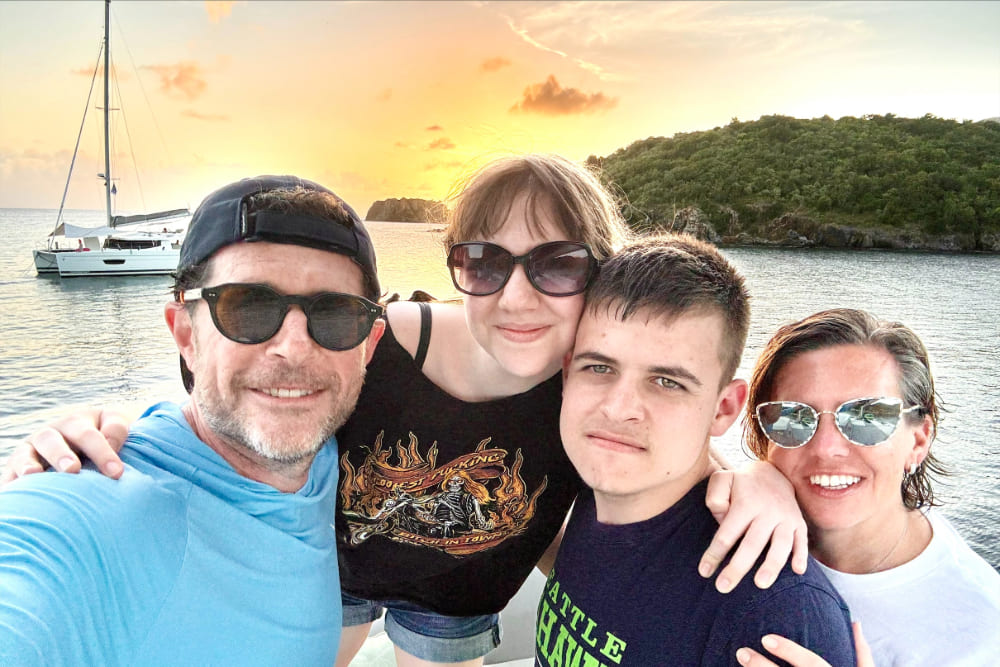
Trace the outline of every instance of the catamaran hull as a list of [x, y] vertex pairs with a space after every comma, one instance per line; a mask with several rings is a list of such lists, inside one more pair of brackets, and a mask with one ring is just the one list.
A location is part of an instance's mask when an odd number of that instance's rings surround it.
[[80, 252], [58, 253], [55, 257], [59, 274], [63, 277], [102, 276], [115, 275], [160, 275], [172, 273], [176, 270], [180, 254], [179, 249], [167, 248], [153, 248], [146, 250], [104, 250]]
[[35, 267], [38, 274], [54, 274], [59, 272], [56, 257], [57, 253], [53, 251], [43, 250], [34, 250], [33, 255]]

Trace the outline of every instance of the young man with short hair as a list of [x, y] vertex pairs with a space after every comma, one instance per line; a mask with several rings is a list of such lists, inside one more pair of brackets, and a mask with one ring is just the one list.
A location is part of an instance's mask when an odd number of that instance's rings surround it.
[[815, 566], [799, 577], [786, 567], [771, 588], [762, 591], [746, 580], [725, 596], [697, 573], [699, 558], [717, 526], [704, 502], [707, 479], [713, 468], [708, 455], [710, 437], [722, 435], [737, 418], [748, 394], [745, 381], [732, 379], [740, 361], [749, 323], [748, 295], [741, 275], [710, 245], [682, 235], [639, 240], [609, 260], [590, 289], [574, 347], [564, 364], [564, 394], [560, 427], [566, 453], [589, 488], [577, 500], [539, 606], [536, 638], [537, 665], [736, 665], [737, 648], [759, 645], [761, 635], [779, 633], [817, 652], [833, 665], [855, 665], [848, 608]]

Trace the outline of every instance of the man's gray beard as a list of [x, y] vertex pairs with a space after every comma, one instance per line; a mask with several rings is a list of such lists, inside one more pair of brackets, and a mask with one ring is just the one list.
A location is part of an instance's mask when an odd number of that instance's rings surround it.
[[283, 467], [299, 463], [314, 457], [354, 411], [364, 379], [364, 371], [362, 371], [362, 378], [347, 390], [335, 412], [327, 417], [316, 430], [314, 438], [303, 438], [302, 447], [279, 447], [277, 442], [252, 429], [234, 414], [221, 406], [204, 392], [199, 390], [197, 383], [191, 396], [202, 418], [215, 435], [222, 438], [239, 447], [253, 452], [265, 460], [271, 461]]

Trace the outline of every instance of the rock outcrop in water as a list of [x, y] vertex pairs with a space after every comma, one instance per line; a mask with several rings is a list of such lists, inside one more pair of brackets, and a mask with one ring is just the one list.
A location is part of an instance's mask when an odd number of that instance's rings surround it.
[[440, 222], [439, 212], [442, 206], [441, 202], [414, 198], [391, 198], [375, 201], [370, 207], [365, 217], [366, 221], [419, 222]]

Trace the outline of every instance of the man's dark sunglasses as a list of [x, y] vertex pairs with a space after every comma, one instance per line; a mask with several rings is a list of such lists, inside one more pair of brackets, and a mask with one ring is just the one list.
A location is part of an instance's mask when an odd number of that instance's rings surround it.
[[570, 296], [583, 292], [594, 275], [597, 268], [597, 262], [587, 244], [567, 241], [557, 241], [539, 245], [524, 255], [515, 256], [500, 245], [484, 242], [460, 242], [451, 247], [447, 262], [455, 288], [468, 295], [484, 296], [496, 293], [506, 285], [512, 274], [516, 264], [521, 264], [530, 283], [538, 291], [549, 296]]
[[228, 339], [245, 344], [258, 344], [270, 340], [280, 329], [291, 305], [298, 305], [306, 315], [308, 332], [315, 342], [326, 349], [340, 351], [354, 348], [368, 336], [374, 323], [383, 313], [383, 307], [357, 295], [329, 292], [306, 296], [281, 294], [267, 285], [231, 283], [215, 286], [182, 291], [177, 298], [182, 304], [202, 298], [208, 305], [212, 319], [218, 331]]

